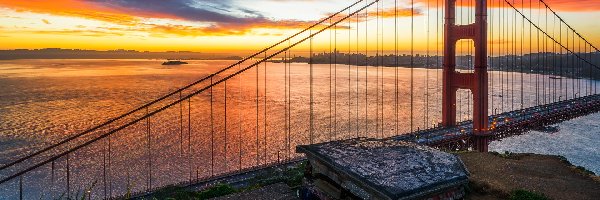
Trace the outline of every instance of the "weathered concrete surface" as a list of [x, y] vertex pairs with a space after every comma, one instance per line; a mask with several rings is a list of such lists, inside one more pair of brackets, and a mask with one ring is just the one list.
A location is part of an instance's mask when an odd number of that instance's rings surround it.
[[432, 148], [411, 143], [389, 139], [373, 139], [360, 138], [298, 147], [296, 151], [306, 154], [316, 174], [321, 173], [358, 197], [370, 199], [374, 197], [388, 199], [409, 199], [423, 197], [457, 187], [468, 182], [468, 172], [463, 164], [457, 156], [439, 151]]

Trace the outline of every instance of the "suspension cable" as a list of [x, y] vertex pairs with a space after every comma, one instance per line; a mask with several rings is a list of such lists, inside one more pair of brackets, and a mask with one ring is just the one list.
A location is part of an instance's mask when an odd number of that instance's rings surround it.
[[414, 0], [411, 0], [411, 46], [410, 73], [410, 99], [411, 103], [410, 110], [410, 133], [415, 132], [413, 131], [414, 125], [413, 127], [414, 121], [413, 123], [414, 116], [413, 118], [414, 108], [413, 102], [414, 82], [413, 78], [414, 74], [414, 10]]

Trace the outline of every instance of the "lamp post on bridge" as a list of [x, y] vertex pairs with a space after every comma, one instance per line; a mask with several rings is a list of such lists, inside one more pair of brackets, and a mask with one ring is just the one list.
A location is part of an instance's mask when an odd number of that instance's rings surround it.
[[[488, 152], [488, 132], [489, 128], [488, 109], [488, 86], [487, 63], [487, 4], [486, 0], [475, 0], [475, 23], [466, 25], [456, 25], [456, 0], [446, 0], [445, 6], [446, 16], [445, 21], [443, 77], [442, 110], [442, 125], [448, 127], [456, 125], [456, 93], [458, 89], [469, 89], [473, 94], [473, 136], [475, 143], [475, 149], [481, 152]], [[458, 41], [463, 39], [469, 39], [474, 41], [475, 48], [474, 73], [460, 73], [456, 71], [456, 45]]]

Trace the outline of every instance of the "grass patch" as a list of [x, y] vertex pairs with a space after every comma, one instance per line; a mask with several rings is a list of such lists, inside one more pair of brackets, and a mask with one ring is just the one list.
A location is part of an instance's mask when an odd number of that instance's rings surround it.
[[522, 158], [525, 154], [518, 154], [507, 151], [503, 152], [505, 153], [493, 152], [488, 152], [491, 154], [505, 159], [509, 159], [518, 160]]
[[235, 188], [228, 184], [218, 184], [199, 192], [190, 190], [186, 188], [173, 186], [164, 188], [153, 193], [149, 199], [166, 200], [172, 200], [187, 199], [200, 200], [223, 196], [240, 192], [252, 190], [276, 183], [282, 182], [288, 185], [289, 187], [294, 188], [300, 187], [306, 166], [306, 162], [302, 162], [297, 165], [285, 168], [284, 169], [278, 168], [269, 169], [257, 176], [248, 180], [248, 186], [240, 188]]
[[252, 185], [248, 188], [256, 188], [282, 182], [288, 185], [289, 187], [294, 188], [298, 187], [302, 184], [302, 180], [306, 166], [306, 162], [302, 162], [298, 164], [298, 165], [284, 169], [272, 169], [262, 175], [253, 178], [249, 180], [249, 185]]
[[512, 192], [511, 193], [509, 200], [549, 200], [547, 197], [542, 194], [532, 192], [525, 190], [520, 189]]
[[231, 186], [227, 184], [221, 184], [217, 185], [208, 189], [197, 193], [198, 198], [201, 199], [207, 199], [222, 196], [235, 193], [237, 190]]
[[174, 200], [187, 199], [200, 200], [212, 198], [226, 195], [235, 193], [238, 191], [230, 185], [226, 184], [219, 184], [206, 189], [199, 192], [189, 190], [185, 188], [173, 186], [161, 189], [153, 194], [149, 199], [166, 200]]

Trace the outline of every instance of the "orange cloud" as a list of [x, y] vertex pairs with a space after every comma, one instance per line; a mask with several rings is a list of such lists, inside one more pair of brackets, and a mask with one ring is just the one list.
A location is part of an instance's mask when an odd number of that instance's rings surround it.
[[[316, 22], [313, 21], [287, 20], [274, 20], [258, 17], [240, 18], [241, 22], [237, 23], [217, 21], [213, 22], [206, 22], [210, 24], [206, 26], [172, 25], [174, 24], [161, 25], [143, 22], [143, 18], [156, 18], [191, 21], [190, 19], [157, 12], [151, 12], [146, 10], [133, 8], [103, 6], [103, 4], [79, 0], [56, 0], [52, 1], [36, 0], [1, 0], [0, 7], [10, 8], [19, 12], [26, 12], [43, 13], [62, 16], [76, 17], [102, 21], [130, 27], [126, 29], [118, 28], [109, 31], [137, 31], [150, 32], [150, 34], [157, 36], [175, 35], [182, 36], [217, 36], [238, 35], [247, 34], [253, 29], [258, 28], [281, 29], [296, 29], [308, 27]], [[70, 35], [80, 33], [91, 36], [97, 36], [103, 33], [98, 31], [65, 30], [59, 31], [41, 31], [35, 32], [41, 34], [66, 34]], [[44, 23], [49, 24], [48, 20], [42, 19]], [[109, 35], [116, 35], [111, 33], [106, 32]]]
[[[422, 16], [424, 13], [419, 9], [415, 8], [414, 10], [410, 8], [400, 8], [396, 9], [392, 7], [393, 8], [380, 9], [378, 13], [376, 10], [369, 10], [367, 14], [367, 15], [370, 21], [374, 19], [378, 16], [384, 18], [404, 17], [417, 16]], [[364, 12], [360, 13], [359, 13], [355, 16], [349, 18], [345, 21], [358, 22], [364, 22], [365, 20], [365, 13]], [[343, 18], [347, 16], [347, 14], [340, 14], [332, 18], [333, 21], [341, 20]], [[331, 13], [327, 15], [331, 15], [334, 13]]]
[[415, 16], [419, 16], [423, 15], [423, 13], [420, 9], [402, 8], [396, 10], [395, 8], [387, 8], [389, 9], [381, 10], [379, 13], [372, 11], [368, 14], [371, 15], [376, 16], [378, 13], [380, 17], [389, 18], [393, 18], [397, 16], [400, 17], [409, 17], [414, 15]]
[[0, 6], [13, 9], [19, 12], [27, 12], [43, 13], [55, 15], [78, 17], [103, 21], [107, 21], [112, 23], [128, 25], [132, 25], [139, 20], [138, 19], [129, 15], [121, 13], [116, 10], [99, 6], [78, 0], [55, 0], [51, 1], [39, 0], [29, 0], [25, 1], [21, 0], [4, 0], [0, 2]]
[[41, 34], [51, 34], [55, 35], [58, 34], [67, 35], [88, 36], [95, 37], [116, 36], [121, 36], [125, 35], [124, 33], [116, 32], [101, 31], [95, 30], [77, 30], [63, 29], [65, 30], [47, 31], [43, 30], [37, 31], [24, 31], [28, 33]]
[[[164, 37], [167, 35], [190, 36], [219, 36], [238, 35], [242, 35], [250, 33], [252, 29], [260, 28], [277, 29], [299, 29], [308, 27], [317, 22], [307, 21], [285, 20], [281, 20], [276, 23], [267, 22], [248, 24], [226, 24], [214, 25], [205, 27], [167, 24], [169, 25], [145, 24], [150, 27], [141, 31], [152, 32], [154, 36], [159, 36]], [[326, 26], [325, 24], [318, 26], [314, 29], [320, 29]], [[260, 35], [282, 35], [280, 34], [266, 34], [264, 33]]]
[[[543, 0], [551, 8], [556, 11], [566, 11], [570, 12], [589, 11], [600, 11], [600, 1], [596, 0]], [[488, 6], [493, 7], [505, 7], [510, 6], [503, 0], [488, 0]], [[442, 6], [446, 0], [417, 0], [417, 2], [425, 4], [429, 2], [429, 6], [436, 7], [437, 5]], [[507, 0], [516, 7], [526, 6], [524, 7], [529, 8], [529, 1], [523, 1], [523, 5], [519, 0], [514, 1], [512, 0]], [[475, 0], [466, 0], [462, 1], [462, 5], [469, 5], [474, 6]], [[538, 0], [532, 0], [532, 7], [537, 8], [540, 1]], [[461, 1], [457, 1], [457, 5], [461, 5]]]

